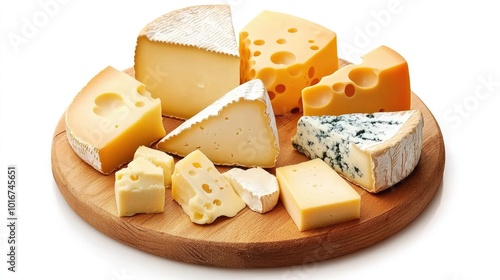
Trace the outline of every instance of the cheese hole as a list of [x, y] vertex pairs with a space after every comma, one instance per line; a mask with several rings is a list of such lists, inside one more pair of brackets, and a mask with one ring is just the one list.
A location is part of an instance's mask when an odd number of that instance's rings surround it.
[[197, 168], [201, 168], [203, 166], [201, 164], [197, 162], [194, 162], [192, 163], [193, 167]]
[[194, 220], [199, 220], [203, 219], [203, 216], [205, 216], [201, 213], [197, 212], [196, 211], [193, 215]]
[[318, 83], [320, 80], [318, 78], [314, 78], [311, 82], [310, 86], [311, 85], [314, 85]]
[[275, 64], [289, 65], [293, 64], [296, 60], [296, 58], [294, 54], [290, 52], [286, 51], [279, 51], [281, 52], [277, 52], [271, 55], [271, 61]]
[[287, 69], [288, 74], [293, 77], [298, 77], [302, 75], [302, 69], [299, 64], [298, 66], [297, 64], [289, 67]]
[[191, 176], [195, 176], [196, 174], [197, 173], [193, 170], [191, 170], [187, 173]]
[[275, 97], [275, 93], [272, 91], [268, 91], [268, 93], [270, 100], [273, 100]]
[[241, 31], [239, 35], [240, 35], [240, 39], [243, 40], [245, 40], [249, 35], [249, 33], [245, 31]]
[[139, 108], [144, 106], [144, 102], [140, 101], [136, 101], [138, 102], [135, 102], [135, 106]]
[[278, 44], [285, 44], [287, 42], [286, 39], [281, 38], [276, 41]]
[[313, 50], [317, 50], [320, 48], [318, 47], [319, 46], [314, 45], [310, 46], [310, 49]]
[[220, 201], [222, 200], [217, 199], [213, 200], [213, 204], [217, 206], [221, 206], [222, 202]]
[[255, 69], [251, 69], [249, 73], [249, 78], [250, 80], [255, 78], [256, 73]]
[[263, 45], [265, 44], [265, 41], [263, 40], [257, 39], [259, 40], [255, 40], [254, 43], [256, 45], [260, 45], [258, 46]]
[[355, 93], [355, 87], [351, 84], [347, 84], [345, 87], [344, 91], [346, 96], [348, 97], [352, 97]]
[[256, 57], [257, 57], [261, 55], [261, 52], [260, 51], [256, 51], [252, 54]]
[[308, 76], [309, 78], [313, 78], [314, 77], [315, 69], [315, 68], [311, 66], [308, 70]]
[[379, 112], [385, 112], [385, 109], [381, 108], [380, 110], [379, 108]]
[[202, 184], [202, 189], [207, 193], [212, 193], [212, 190], [208, 184]]
[[344, 91], [343, 90], [345, 86], [343, 83], [336, 83], [332, 85], [332, 87], [333, 91], [338, 92]]
[[116, 176], [117, 181], [118, 180], [121, 180], [123, 176], [124, 175], [120, 174]]
[[138, 176], [139, 175], [133, 174], [129, 176], [132, 181], [137, 181], [139, 179]]
[[270, 68], [265, 68], [261, 70], [258, 75], [257, 78], [261, 79], [264, 84], [268, 87], [274, 84], [274, 83], [276, 79], [276, 73], [274, 69]]
[[204, 208], [208, 210], [212, 210], [213, 208], [213, 204], [207, 203], [205, 203], [204, 206]]
[[277, 93], [281, 93], [285, 92], [286, 88], [286, 86], [282, 84], [278, 84], [275, 88], [275, 90]]
[[142, 96], [145, 96], [147, 92], [144, 85], [139, 85], [136, 89], [137, 93]]
[[124, 102], [123, 98], [119, 95], [115, 93], [105, 93], [96, 97], [94, 100], [95, 105], [96, 105], [93, 109], [94, 113], [100, 116], [109, 116], [118, 111], [120, 107], [124, 106]]
[[307, 43], [314, 43], [316, 41], [312, 39], [311, 39], [307, 41], [309, 42]]
[[290, 33], [295, 33], [299, 30], [296, 28], [289, 28], [287, 31]]
[[349, 79], [351, 79], [357, 86], [364, 87], [371, 87], [376, 85], [378, 81], [377, 74], [374, 70], [374, 69], [367, 67], [359, 67], [351, 70], [348, 75]]
[[295, 114], [300, 112], [300, 109], [296, 107], [297, 108], [294, 108], [291, 110], [291, 114]]

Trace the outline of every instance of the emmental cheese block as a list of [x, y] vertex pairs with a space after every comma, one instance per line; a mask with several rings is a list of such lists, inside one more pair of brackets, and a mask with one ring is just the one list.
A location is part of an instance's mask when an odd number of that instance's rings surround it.
[[147, 146], [166, 135], [162, 120], [160, 100], [151, 97], [150, 93], [146, 90], [144, 85], [128, 75], [109, 66], [96, 75], [75, 97], [67, 109], [65, 116], [66, 132], [69, 144], [79, 157], [98, 171], [104, 174], [109, 174], [123, 165], [131, 161], [137, 148], [142, 145]]
[[189, 217], [192, 222], [198, 224], [209, 224], [213, 222], [220, 216], [233, 217], [240, 211], [245, 208], [245, 204], [222, 174], [217, 170], [212, 162], [199, 150], [195, 150], [187, 156], [176, 163], [172, 179], [172, 197], [182, 208]]
[[331, 225], [338, 223], [360, 218], [360, 209], [361, 197], [348, 183], [329, 166], [320, 159], [315, 159], [297, 164], [276, 168], [276, 174], [280, 189], [280, 198], [287, 211], [296, 225], [299, 231], [304, 231]]
[[424, 123], [421, 111], [417, 110], [376, 113], [370, 114], [347, 114], [339, 116], [304, 116], [299, 119], [296, 134], [292, 139], [292, 145], [300, 152], [312, 159], [320, 158], [347, 179], [372, 193], [377, 193], [393, 186], [408, 176], [418, 164], [421, 154], [423, 138], [423, 127]]
[[200, 150], [214, 163], [220, 165], [255, 167], [275, 167], [279, 151], [279, 143], [275, 117], [265, 87], [261, 80], [255, 79], [241, 85], [229, 92], [199, 113], [186, 121], [167, 135], [156, 144], [157, 149], [183, 157], [195, 150]]
[[154, 164], [162, 169], [164, 176], [164, 183], [165, 187], [170, 187], [171, 183], [171, 178], [174, 168], [174, 158], [164, 152], [144, 146], [140, 146], [136, 151], [134, 155], [134, 159], [142, 157], [148, 160]]
[[411, 105], [411, 94], [409, 72], [407, 61], [397, 52], [386, 46], [381, 46], [364, 55], [362, 63], [346, 65], [330, 75], [324, 77], [316, 85], [302, 89], [302, 99], [304, 111], [304, 115], [316, 116], [325, 115], [337, 115], [353, 113], [367, 113], [409, 110]]
[[164, 211], [165, 197], [165, 191], [163, 174], [163, 170], [145, 158], [140, 157], [130, 162], [127, 167], [117, 171], [115, 174], [115, 197], [119, 216], [130, 216], [141, 213], [159, 213]]
[[251, 210], [260, 213], [265, 213], [271, 211], [277, 204], [279, 197], [279, 186], [276, 177], [260, 167], [252, 168], [244, 170], [240, 168], [233, 168], [223, 173], [224, 177], [230, 182], [236, 192]]
[[313, 22], [291, 15], [270, 11], [263, 11], [250, 21], [239, 33], [239, 46], [241, 59], [240, 74], [242, 83], [255, 78], [263, 80], [272, 101], [273, 108], [275, 115], [283, 115], [302, 111], [301, 90], [306, 87], [315, 84], [324, 76], [329, 75], [338, 69], [337, 41], [335, 32]]
[[147, 90], [151, 92], [153, 97], [161, 99], [162, 111], [164, 115], [187, 120], [230, 90], [239, 85], [239, 55], [236, 37], [232, 22], [231, 11], [229, 5], [198, 5], [184, 8], [170, 12], [156, 19], [144, 27], [138, 36], [134, 62], [135, 78], [146, 85]]

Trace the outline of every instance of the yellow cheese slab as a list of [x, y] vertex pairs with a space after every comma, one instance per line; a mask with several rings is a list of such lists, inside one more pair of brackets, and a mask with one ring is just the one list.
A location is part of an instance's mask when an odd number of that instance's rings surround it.
[[287, 211], [299, 230], [303, 231], [360, 218], [360, 209], [361, 197], [346, 181], [321, 159], [315, 159], [309, 161], [277, 168], [276, 175], [280, 188], [280, 198]]
[[150, 93], [146, 90], [144, 85], [127, 74], [109, 66], [92, 78], [88, 83], [75, 97], [67, 109], [65, 119], [68, 142], [79, 157], [87, 163], [103, 174], [109, 174], [123, 165], [131, 161], [137, 148], [142, 145], [147, 146], [166, 135], [162, 120], [160, 100], [151, 97]]
[[380, 46], [363, 56], [362, 64], [351, 64], [343, 67], [332, 74], [324, 77], [315, 85], [302, 90], [302, 99], [304, 111], [304, 115], [314, 116], [329, 115], [339, 115], [353, 113], [366, 113], [400, 111], [409, 110], [411, 106], [411, 94], [409, 72], [407, 61], [397, 52], [386, 46]]
[[301, 90], [305, 87], [315, 84], [324, 76], [331, 74], [338, 69], [337, 42], [335, 33], [324, 27], [304, 19], [290, 15], [271, 11], [263, 11], [248, 23], [239, 34], [239, 47], [241, 59], [240, 73], [241, 83], [257, 78], [263, 80], [272, 102], [273, 110], [276, 115], [283, 115], [298, 111], [302, 111]]
[[136, 151], [134, 155], [134, 159], [142, 157], [152, 162], [156, 166], [161, 167], [163, 172], [164, 178], [164, 183], [165, 187], [170, 187], [171, 183], [171, 178], [174, 168], [174, 158], [166, 153], [161, 151], [144, 146], [140, 146]]

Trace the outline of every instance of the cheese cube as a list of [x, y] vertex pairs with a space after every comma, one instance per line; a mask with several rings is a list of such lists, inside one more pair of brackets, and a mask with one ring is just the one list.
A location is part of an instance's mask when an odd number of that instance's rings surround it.
[[141, 157], [145, 158], [150, 161], [155, 165], [162, 168], [164, 176], [164, 183], [165, 187], [169, 187], [171, 184], [171, 178], [174, 168], [174, 158], [164, 152], [144, 146], [140, 146], [136, 151], [134, 155], [134, 159]]
[[303, 231], [326, 226], [359, 218], [360, 216], [360, 205], [361, 197], [348, 183], [329, 166], [320, 159], [315, 159], [297, 164], [276, 168], [276, 174], [280, 189], [280, 198], [286, 209], [299, 230]]
[[240, 168], [233, 168], [223, 174], [226, 179], [230, 182], [236, 192], [251, 210], [260, 213], [266, 213], [273, 209], [277, 204], [279, 197], [279, 186], [276, 177], [260, 167], [252, 168], [244, 170]]
[[162, 120], [160, 100], [152, 98], [149, 92], [145, 91], [145, 86], [128, 75], [111, 67], [107, 67], [93, 78], [89, 82], [75, 97], [67, 109], [65, 117], [68, 142], [77, 155], [84, 161], [103, 174], [109, 174], [116, 170], [133, 159], [134, 153], [140, 145], [149, 145], [166, 135]]
[[276, 115], [282, 115], [298, 111], [302, 111], [301, 90], [306, 87], [315, 84], [324, 76], [331, 74], [338, 69], [337, 43], [336, 34], [332, 31], [315, 23], [291, 15], [270, 11], [263, 11], [248, 23], [239, 34], [239, 45], [241, 60], [240, 72], [241, 83], [257, 78], [263, 80], [272, 102], [273, 110]]
[[175, 167], [172, 177], [172, 197], [183, 209], [193, 223], [200, 224], [209, 224], [215, 221], [219, 216], [233, 217], [246, 206], [242, 199], [236, 193], [231, 185], [215, 167], [213, 163], [199, 150], [195, 150], [184, 158], [178, 161]]
[[147, 25], [140, 33], [137, 40], [134, 69], [136, 79], [144, 83], [153, 96], [161, 99], [162, 111], [164, 115], [183, 119], [188, 119], [216, 100], [231, 89], [239, 85], [239, 54], [234, 29], [232, 23], [231, 11], [229, 5], [200, 5], [180, 9], [168, 13], [156, 19]]
[[127, 167], [120, 170], [115, 173], [115, 197], [119, 216], [131, 216], [140, 213], [158, 213], [164, 211], [165, 195], [165, 188], [163, 184], [164, 180], [163, 175], [163, 170], [144, 158], [137, 158], [130, 162]]
[[385, 46], [381, 46], [363, 56], [363, 62], [358, 65], [351, 64], [343, 67], [330, 75], [323, 77], [319, 83], [313, 86], [303, 89], [302, 94], [302, 99], [304, 110], [304, 115], [314, 116], [329, 115], [339, 115], [353, 113], [366, 113], [400, 111], [409, 110], [411, 106], [411, 92], [408, 66], [406, 61], [400, 54]]
[[279, 141], [275, 117], [262, 80], [255, 79], [237, 87], [226, 94], [218, 100], [191, 118], [187, 120], [159, 141], [156, 146], [160, 150], [181, 156], [185, 156], [193, 151], [198, 149], [214, 163], [222, 165], [233, 165], [249, 167], [274, 167], [279, 153]]

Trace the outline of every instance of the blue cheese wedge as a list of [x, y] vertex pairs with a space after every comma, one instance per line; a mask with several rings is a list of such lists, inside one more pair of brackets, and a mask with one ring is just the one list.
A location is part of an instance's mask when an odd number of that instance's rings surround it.
[[292, 138], [292, 144], [296, 150], [304, 154], [311, 159], [320, 158], [346, 179], [372, 193], [377, 193], [391, 187], [405, 178], [413, 171], [419, 161], [422, 148], [424, 123], [422, 114], [418, 109], [398, 112], [381, 112], [369, 114], [356, 113], [337, 116], [304, 116], [299, 119], [296, 134]]

